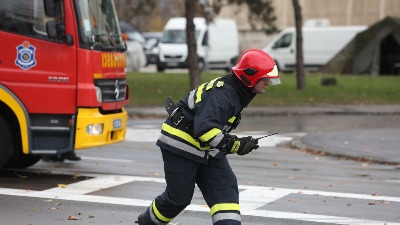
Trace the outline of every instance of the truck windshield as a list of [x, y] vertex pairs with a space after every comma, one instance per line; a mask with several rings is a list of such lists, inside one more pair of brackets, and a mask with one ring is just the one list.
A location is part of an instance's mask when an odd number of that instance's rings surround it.
[[[182, 43], [186, 43], [186, 30], [165, 30], [162, 37], [161, 42], [164, 43], [176, 43], [174, 44]], [[197, 40], [200, 33], [199, 29], [195, 31], [195, 36], [196, 40]]]
[[122, 38], [119, 24], [115, 9], [113, 0], [75, 0], [75, 4], [78, 12], [78, 17], [80, 28], [81, 44], [88, 46], [92, 49], [107, 50], [111, 51], [114, 50], [120, 50], [124, 51], [126, 48]]

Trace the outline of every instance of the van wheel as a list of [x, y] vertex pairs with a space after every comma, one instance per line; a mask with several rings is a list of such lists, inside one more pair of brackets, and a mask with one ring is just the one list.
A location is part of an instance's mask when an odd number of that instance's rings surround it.
[[13, 151], [13, 139], [10, 128], [9, 124], [6, 121], [3, 116], [0, 115], [0, 168], [3, 168], [10, 159], [12, 155]]
[[203, 60], [204, 59], [199, 59], [198, 66], [198, 67], [200, 71], [204, 71], [205, 69], [205, 64]]
[[157, 70], [158, 72], [162, 72], [166, 69], [164, 67], [157, 63]]
[[229, 64], [228, 65], [225, 69], [226, 72], [231, 72], [234, 65], [236, 64], [237, 58], [236, 57], [231, 59]]
[[274, 60], [276, 64], [278, 71], [281, 72], [282, 71], [283, 72], [281, 69], [280, 65], [278, 64], [276, 60]]

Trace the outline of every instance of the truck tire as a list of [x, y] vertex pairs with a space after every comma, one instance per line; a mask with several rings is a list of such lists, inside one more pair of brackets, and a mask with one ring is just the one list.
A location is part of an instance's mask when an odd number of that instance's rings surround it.
[[27, 155], [20, 152], [16, 158], [13, 157], [8, 163], [6, 166], [6, 167], [11, 168], [20, 168], [20, 169], [29, 167], [37, 163], [41, 158], [41, 156], [39, 155]]
[[13, 140], [10, 127], [6, 120], [5, 120], [3, 116], [0, 115], [0, 169], [4, 167], [10, 159], [13, 152]]
[[10, 133], [11, 138], [9, 139], [11, 142], [13, 149], [9, 157], [8, 162], [4, 167], [13, 168], [25, 168], [33, 165], [38, 162], [41, 158], [41, 156], [39, 155], [27, 155], [22, 153], [22, 144], [20, 136], [18, 136], [19, 132], [18, 130], [18, 133]]

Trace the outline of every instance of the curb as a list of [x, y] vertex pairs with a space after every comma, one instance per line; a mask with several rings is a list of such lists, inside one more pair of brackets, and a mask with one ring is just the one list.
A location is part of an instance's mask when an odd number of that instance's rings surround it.
[[339, 159], [346, 160], [350, 160], [358, 162], [368, 163], [372, 164], [391, 165], [395, 166], [400, 167], [400, 162], [393, 162], [380, 159], [375, 159], [371, 157], [360, 156], [356, 156], [347, 154], [338, 153], [330, 150], [324, 149], [314, 149], [306, 145], [301, 142], [301, 138], [296, 138], [289, 143], [289, 147], [293, 149], [295, 149], [304, 153], [316, 155], [333, 157]]
[[[319, 106], [275, 106], [253, 107], [251, 106], [243, 110], [242, 115], [245, 116], [279, 116], [302, 115], [371, 115], [396, 115], [400, 114], [400, 105], [321, 105]], [[164, 118], [168, 115], [163, 107], [127, 107], [126, 110], [130, 117], [159, 117]]]

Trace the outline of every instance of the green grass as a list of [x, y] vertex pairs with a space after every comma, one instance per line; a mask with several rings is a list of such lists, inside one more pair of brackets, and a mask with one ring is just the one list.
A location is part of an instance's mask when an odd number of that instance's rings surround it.
[[[259, 95], [252, 101], [251, 105], [255, 106], [272, 105], [318, 105], [335, 104], [342, 105], [353, 104], [360, 105], [383, 104], [400, 104], [400, 76], [371, 76], [361, 75], [357, 76], [349, 75], [326, 75], [310, 74], [306, 75], [306, 89], [302, 91], [297, 90], [296, 85], [296, 76], [293, 74], [280, 74], [282, 84], [277, 86], [269, 86], [264, 95]], [[163, 106], [165, 98], [170, 96], [176, 101], [185, 95], [190, 91], [189, 79], [189, 75], [185, 73], [176, 74], [174, 73], [147, 73], [131, 72], [126, 75], [130, 86], [130, 106]], [[338, 85], [334, 86], [322, 86], [320, 83], [323, 77], [336, 77]], [[225, 75], [225, 73], [208, 73], [202, 73], [201, 79], [204, 83], [216, 77]]]

